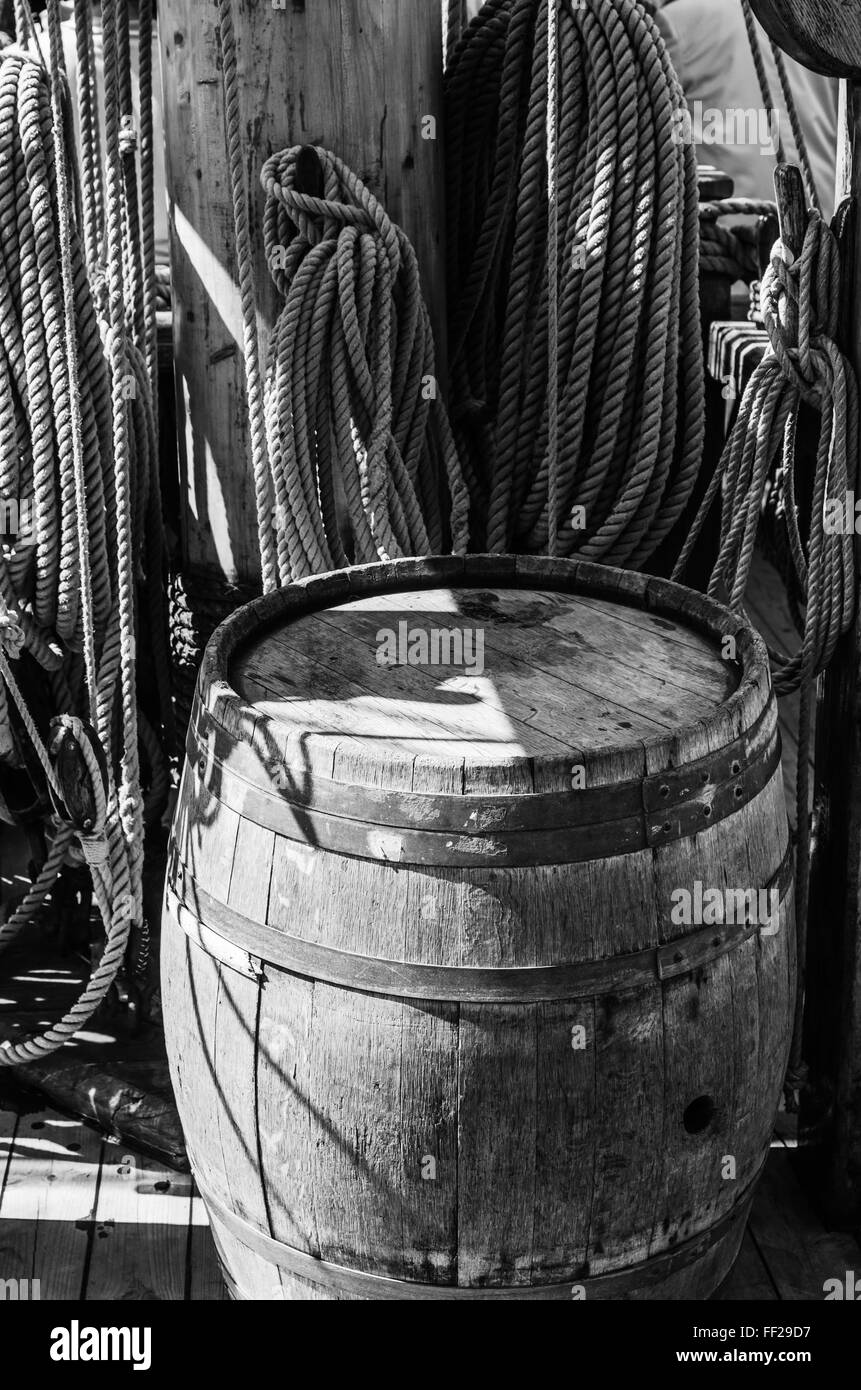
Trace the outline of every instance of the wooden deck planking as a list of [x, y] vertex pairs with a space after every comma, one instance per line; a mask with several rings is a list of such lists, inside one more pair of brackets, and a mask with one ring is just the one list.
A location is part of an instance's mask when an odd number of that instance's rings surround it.
[[188, 1251], [188, 1274], [187, 1297], [189, 1301], [227, 1301], [228, 1295], [221, 1273], [204, 1203], [195, 1188], [192, 1194]]
[[187, 1266], [192, 1213], [192, 1181], [190, 1175], [166, 1170], [154, 1161], [126, 1151], [123, 1145], [105, 1144], [94, 1218], [94, 1236], [84, 1298], [91, 1300], [183, 1301], [187, 1295]]
[[[0, 1278], [40, 1279], [42, 1299], [220, 1301], [227, 1298], [203, 1204], [189, 1177], [132, 1154], [126, 1146], [104, 1142], [95, 1130], [49, 1111], [20, 1117], [0, 1109]], [[777, 1145], [772, 1151], [736, 1265], [714, 1298], [720, 1301], [817, 1301], [823, 1298], [825, 1281], [861, 1268], [861, 1246], [850, 1236], [826, 1231], [803, 1194], [792, 1170], [790, 1149]]]
[[81, 1297], [91, 1240], [91, 1216], [99, 1177], [102, 1142], [96, 1133], [77, 1121], [49, 1112], [16, 1118], [7, 1111], [0, 1111], [0, 1171], [6, 1170], [0, 1193], [0, 1278], [39, 1280], [41, 1299], [76, 1300]]
[[730, 1274], [716, 1294], [715, 1301], [778, 1301], [780, 1295], [749, 1226], [745, 1234], [737, 1260]]
[[773, 1149], [757, 1195], [750, 1221], [750, 1230], [782, 1301], [820, 1300], [824, 1298], [826, 1280], [837, 1278], [843, 1285], [847, 1271], [861, 1269], [861, 1247], [851, 1235], [826, 1231], [801, 1189], [791, 1166], [790, 1151], [784, 1148]]

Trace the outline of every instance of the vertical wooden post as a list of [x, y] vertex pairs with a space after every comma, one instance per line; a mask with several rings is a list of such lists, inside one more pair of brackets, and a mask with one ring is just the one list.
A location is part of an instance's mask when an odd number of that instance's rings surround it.
[[[815, 846], [811, 876], [804, 1052], [812, 1070], [813, 1092], [802, 1096], [802, 1137], [814, 1141], [803, 1157], [830, 1219], [851, 1228], [861, 1219], [861, 618], [857, 617], [854, 629], [842, 640], [827, 676], [819, 682], [814, 800]], [[836, 7], [827, 0], [750, 0], [765, 30], [794, 58], [814, 70], [847, 80], [841, 111], [846, 125], [835, 150], [839, 199], [851, 192], [853, 205], [844, 261], [850, 279], [841, 347], [851, 356], [857, 379], [861, 381], [861, 19], [858, 5]], [[861, 462], [858, 458], [850, 488], [861, 497]]]
[[[264, 351], [280, 305], [262, 252], [260, 167], [271, 152], [302, 142], [333, 149], [372, 189], [414, 243], [440, 351], [445, 340], [444, 309], [442, 131], [442, 30], [440, 5], [421, 0], [234, 0], [242, 130], [245, 141], [250, 223], [255, 246], [259, 321]], [[162, 0], [159, 10], [164, 96], [167, 178], [170, 209], [181, 504], [179, 523], [184, 563], [231, 581], [257, 581], [259, 565], [242, 358], [242, 333], [225, 132], [217, 0]]]
[[[861, 619], [856, 619], [856, 629], [844, 639], [826, 678], [818, 711], [816, 802], [819, 825], [816, 869], [811, 892], [810, 945], [805, 1049], [818, 1089], [802, 1109], [803, 1127], [816, 1142], [807, 1160], [831, 1220], [852, 1227], [861, 1217]], [[851, 352], [857, 379], [861, 382], [861, 224], [858, 201], [861, 190], [861, 82], [847, 83], [847, 100], [842, 102], [852, 159], [843, 172], [850, 177], [854, 203], [849, 233], [852, 282], [845, 349]], [[861, 496], [861, 460], [852, 486], [856, 497]]]

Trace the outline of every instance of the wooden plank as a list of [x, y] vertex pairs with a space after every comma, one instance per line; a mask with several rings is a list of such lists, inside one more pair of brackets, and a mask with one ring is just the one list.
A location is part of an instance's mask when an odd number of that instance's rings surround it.
[[213, 1238], [203, 1201], [193, 1186], [191, 1200], [187, 1284], [189, 1301], [227, 1301], [228, 1295], [218, 1260]]
[[[488, 742], [498, 742], [497, 754], [547, 755], [617, 743], [633, 744], [643, 735], [672, 730], [710, 714], [735, 688], [735, 678], [712, 644], [679, 648], [662, 641], [657, 631], [626, 624], [616, 627], [617, 642], [608, 642], [606, 628], [610, 609], [580, 608], [577, 596], [503, 589], [491, 595], [466, 590], [443, 594], [407, 593], [340, 607], [283, 626], [252, 642], [236, 663], [232, 677], [243, 694], [289, 727], [315, 732], [343, 733], [354, 739], [395, 739], [400, 747], [413, 738], [442, 739], [442, 752], [488, 756]], [[439, 626], [481, 635], [484, 668], [380, 664], [376, 634], [387, 618], [394, 632], [403, 621], [411, 632], [432, 630], [440, 601], [453, 602], [458, 612], [440, 611]], [[471, 750], [461, 748], [466, 739], [475, 745]]]
[[182, 1301], [186, 1296], [186, 1268], [191, 1208], [192, 1181], [190, 1175], [168, 1170], [146, 1157], [124, 1152], [121, 1146], [105, 1144], [94, 1216], [94, 1235], [84, 1294], [87, 1301], [120, 1300]]
[[[243, 695], [298, 736], [300, 730], [315, 740], [335, 734], [389, 744], [407, 750], [438, 745], [444, 756], [476, 759], [520, 753], [563, 757], [571, 744], [517, 718], [529, 710], [523, 698], [514, 697], [514, 710], [498, 695], [490, 677], [463, 678], [465, 689], [437, 690], [438, 681], [416, 679], [408, 667], [394, 667], [374, 679], [376, 664], [371, 648], [361, 641], [354, 642], [323, 622], [316, 633], [307, 634], [314, 657], [294, 648], [278, 659], [269, 643], [241, 660], [235, 674]], [[575, 724], [577, 712], [573, 709], [568, 723]], [[580, 731], [585, 733], [589, 726], [584, 720]]]
[[792, 1170], [790, 1153], [777, 1149], [772, 1151], [758, 1191], [750, 1222], [750, 1229], [782, 1300], [795, 1301], [824, 1298], [826, 1281], [835, 1277], [845, 1286], [846, 1271], [861, 1269], [861, 1248], [853, 1237], [825, 1230], [804, 1195]]
[[[816, 729], [816, 797], [819, 831], [811, 873], [804, 1048], [814, 1084], [809, 1094], [802, 1093], [802, 1123], [819, 1127], [825, 1107], [831, 1117], [818, 1154], [811, 1157], [811, 1178], [833, 1218], [850, 1229], [861, 1223], [861, 1069], [861, 621], [857, 616], [853, 630], [841, 641], [827, 677], [819, 683]], [[854, 209], [847, 260], [850, 265], [844, 295], [851, 307], [843, 345], [861, 379], [861, 93], [861, 79], [851, 83], [844, 111], [852, 155], [850, 172]], [[858, 462], [849, 471], [858, 492]]]
[[98, 1179], [101, 1142], [97, 1134], [80, 1123], [49, 1111], [21, 1116], [16, 1128], [9, 1112], [2, 1111], [0, 1121], [0, 1278], [39, 1279], [41, 1299], [76, 1300], [81, 1297], [87, 1260], [92, 1241], [92, 1214]]
[[592, 1219], [594, 1176], [604, 1097], [599, 1098], [596, 1083], [596, 1025], [594, 1000], [542, 1004], [536, 1013], [536, 1100], [535, 1183], [532, 1276], [534, 1282], [556, 1282], [575, 1277], [586, 1265]]
[[[458, 1059], [458, 1284], [463, 1287], [520, 1285], [530, 1283], [534, 1249], [533, 1211], [535, 1203], [537, 1122], [536, 1006], [461, 1006]], [[516, 1097], [516, 1104], [507, 1104], [505, 1097]]]
[[[441, 618], [439, 625], [481, 631], [483, 646], [483, 667], [510, 719], [550, 731], [565, 729], [575, 710], [587, 719], [591, 708], [599, 719], [609, 707], [623, 710], [628, 731], [638, 724], [650, 732], [656, 725], [666, 728], [701, 717], [729, 695], [736, 684], [713, 650], [703, 657], [686, 650], [687, 661], [676, 663], [673, 682], [668, 679], [667, 646], [651, 659], [637, 648], [638, 629], [614, 627], [610, 614], [600, 623], [582, 622], [582, 614], [560, 596], [547, 594], [540, 622], [519, 623], [505, 590], [497, 595], [505, 621], [488, 623], [481, 609], [473, 608], [468, 594], [463, 595], [456, 621]], [[366, 616], [352, 607], [329, 610], [290, 627], [289, 640], [299, 637], [310, 643], [318, 629], [329, 624], [348, 640], [360, 640], [373, 651], [377, 685], [391, 679], [392, 669], [378, 666], [376, 634], [389, 615], [376, 609]], [[434, 681], [454, 691], [468, 691], [477, 684], [456, 669], [419, 665], [398, 668], [416, 682]], [[406, 604], [390, 615], [393, 629], [399, 620], [407, 621], [411, 632], [432, 627], [432, 617], [422, 607], [417, 614]]]
[[[734, 1301], [741, 1302], [778, 1301], [779, 1296], [769, 1271], [750, 1229], [745, 1234], [738, 1257], [730, 1273], [714, 1296], [715, 1301]], [[759, 1198], [753, 1203], [755, 1212]]]
[[[401, 1057], [410, 1059], [408, 1065], [401, 1064], [400, 1119], [402, 1138], [401, 1216], [403, 1277], [430, 1283], [455, 1283], [458, 1254], [458, 1164], [457, 1141], [458, 1077], [458, 1007], [434, 1003], [417, 1007], [404, 1007]], [[436, 923], [437, 929], [445, 931], [445, 923]]]
[[[590, 1274], [597, 1275], [622, 1263], [633, 1264], [648, 1258], [662, 1190], [666, 1125], [660, 1098], [673, 1094], [669, 1075], [665, 1076], [666, 1046], [661, 987], [657, 985], [630, 995], [604, 997], [595, 1001], [595, 1075], [596, 1109], [587, 1260]], [[612, 904], [605, 898], [605, 918], [611, 923]]]
[[[267, 1231], [269, 1224], [261, 1170], [256, 1087], [259, 1017], [261, 988], [259, 981], [220, 965], [213, 1038], [213, 1065], [220, 1097], [218, 1109], [218, 1160], [229, 1195], [228, 1205], [246, 1221]], [[239, 820], [226, 900], [230, 907], [262, 921], [266, 921], [274, 835], [248, 821]], [[280, 1286], [279, 1274], [266, 1261], [237, 1242], [231, 1254], [231, 1272], [247, 1298], [273, 1298]]]
[[[234, 5], [240, 109], [260, 328], [267, 339], [279, 305], [265, 257], [260, 227], [264, 203], [259, 171], [269, 153], [303, 142], [333, 150], [368, 184], [415, 245], [439, 354], [445, 342], [444, 293], [442, 138], [423, 138], [423, 117], [442, 118], [441, 7], [422, 0], [355, 0], [346, 6], [335, 0], [279, 6], [237, 0]], [[184, 561], [233, 579], [255, 580], [259, 574], [257, 528], [249, 453], [241, 322], [225, 134], [217, 0], [166, 0], [159, 12], [172, 263], [172, 284], [182, 500], [180, 520]]]
[[309, 1091], [315, 1102], [312, 1114], [313, 1192], [321, 1257], [334, 1263], [399, 1277], [403, 1268], [403, 1224], [404, 1192], [400, 1097], [401, 1091], [401, 1042], [405, 1004], [398, 1000], [369, 996], [317, 983], [314, 994], [313, 1040]]

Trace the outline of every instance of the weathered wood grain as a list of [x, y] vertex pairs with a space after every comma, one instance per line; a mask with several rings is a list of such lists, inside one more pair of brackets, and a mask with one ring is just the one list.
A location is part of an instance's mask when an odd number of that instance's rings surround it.
[[101, 1141], [98, 1135], [78, 1121], [65, 1118], [51, 1111], [17, 1118], [8, 1111], [0, 1111], [0, 1278], [38, 1280], [40, 1299], [77, 1300], [82, 1296], [87, 1261], [93, 1238], [93, 1212], [99, 1172]]
[[110, 1146], [102, 1166], [94, 1214], [94, 1236], [83, 1297], [92, 1301], [144, 1300], [181, 1301], [186, 1297], [186, 1263], [191, 1203], [192, 1180], [189, 1174], [172, 1173], [166, 1176], [160, 1165], [145, 1157], [124, 1152], [120, 1146]]
[[[832, 1219], [848, 1229], [858, 1229], [861, 1218], [861, 1108], [857, 1103], [861, 1087], [861, 735], [861, 626], [857, 611], [853, 628], [840, 642], [828, 673], [818, 686], [815, 798], [819, 828], [811, 868], [804, 1050], [814, 1083], [802, 1100], [803, 1127], [820, 1127], [824, 1111], [828, 1116], [810, 1178]], [[861, 220], [857, 214], [861, 185], [861, 81], [857, 72], [848, 87], [842, 109], [845, 125], [842, 136], [849, 153], [841, 158], [842, 170], [850, 178], [841, 192], [854, 198], [854, 214], [849, 223], [846, 248], [845, 312], [841, 344], [852, 362], [857, 380], [861, 380]], [[857, 7], [851, 7], [850, 16], [858, 25]], [[857, 479], [857, 461], [849, 475]]]
[[[441, 120], [442, 52], [440, 7], [421, 0], [353, 0], [348, 6], [332, 0], [276, 8], [266, 0], [237, 0], [234, 5], [240, 112], [260, 328], [264, 352], [279, 307], [264, 253], [261, 225], [264, 197], [258, 174], [269, 153], [297, 144], [316, 144], [333, 150], [357, 172], [413, 241], [440, 352], [445, 342], [441, 138], [422, 138], [423, 118]], [[241, 318], [225, 128], [217, 0], [166, 0], [159, 14], [170, 226], [182, 507], [180, 518], [184, 562], [237, 581], [259, 577], [257, 527], [249, 449]]]
[[831, 76], [847, 77], [861, 82], [861, 16], [853, 0], [787, 0], [751, 0], [752, 8], [763, 27], [782, 49], [803, 65]]
[[[186, 769], [174, 838], [185, 917], [166, 914], [165, 1006], [181, 1109], [189, 1111], [189, 1144], [233, 1294], [238, 1298], [375, 1298], [372, 1276], [394, 1280], [405, 1297], [562, 1297], [567, 1284], [583, 1283], [588, 1298], [705, 1298], [718, 1286], [739, 1246], [748, 1202], [768, 1146], [785, 1066], [792, 998], [792, 895], [786, 884], [774, 935], [751, 930], [695, 961], [695, 946], [709, 926], [671, 916], [677, 888], [766, 889], [787, 862], [788, 829], [773, 734], [777, 716], [761, 643], [735, 619], [696, 595], [637, 576], [587, 569], [579, 605], [580, 567], [554, 562], [529, 561], [469, 560], [477, 588], [442, 587], [434, 562], [364, 569], [324, 594], [331, 606], [301, 613], [315, 583], [249, 609], [214, 640], [199, 695], [220, 741]], [[479, 819], [537, 793], [535, 769], [554, 740], [568, 746], [569, 774], [577, 739], [600, 758], [602, 797], [631, 784], [650, 824], [677, 795], [729, 779], [726, 813], [619, 854], [597, 841], [590, 857], [547, 863], [541, 844], [554, 825], [530, 820], [519, 863], [473, 867], [455, 859], [454, 842], [483, 834]], [[459, 831], [439, 833], [440, 856], [428, 864], [368, 850], [360, 841], [314, 840], [318, 775], [297, 779], [295, 817], [307, 819], [304, 836], [254, 823], [251, 799], [235, 810], [233, 782], [271, 781], [273, 751], [309, 736], [321, 690], [337, 721], [338, 784], [327, 783], [331, 817], [353, 825], [364, 816], [361, 787], [392, 796], [424, 828], [438, 803], [457, 801], [467, 813]], [[414, 621], [451, 619], [454, 602], [461, 621], [486, 623], [498, 667], [487, 670], [480, 720], [466, 726], [458, 706], [437, 699], [438, 673], [410, 669], [394, 681], [376, 665], [374, 623], [402, 608]], [[417, 997], [362, 978], [364, 960], [417, 970], [433, 965], [482, 972], [573, 964], [596, 972], [579, 996], [495, 998], [458, 992]], [[340, 953], [340, 975], [279, 956], [278, 934]], [[503, 709], [522, 760], [494, 747], [482, 763], [482, 734]], [[619, 956], [656, 949], [648, 978], [619, 976]], [[187, 989], [210, 964], [207, 1006], [193, 1018]], [[424, 751], [410, 761], [394, 746], [415, 729]], [[554, 714], [543, 730], [524, 716], [535, 699]], [[610, 745], [600, 724], [609, 705], [631, 717], [615, 719]], [[746, 796], [744, 779], [771, 748], [762, 778]], [[202, 946], [176, 944], [195, 924], [196, 890]], [[571, 671], [572, 649], [588, 655], [588, 681]], [[738, 636], [737, 660], [723, 660], [721, 637]], [[398, 819], [373, 831], [407, 835]], [[184, 950], [193, 968], [174, 981]]]

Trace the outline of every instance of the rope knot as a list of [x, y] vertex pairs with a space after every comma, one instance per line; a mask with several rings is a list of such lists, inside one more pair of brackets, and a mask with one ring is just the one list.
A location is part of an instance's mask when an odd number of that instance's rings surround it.
[[296, 233], [312, 248], [329, 239], [335, 241], [345, 229], [374, 233], [381, 240], [389, 260], [392, 274], [396, 275], [400, 267], [402, 235], [383, 207], [361, 180], [332, 152], [314, 146], [295, 146], [268, 158], [261, 171], [261, 182], [268, 198], [263, 227], [269, 266], [279, 247], [291, 241]]
[[132, 116], [128, 115], [122, 118], [118, 138], [120, 155], [124, 156], [136, 153], [138, 146], [138, 133]]
[[5, 650], [11, 660], [18, 660], [24, 647], [25, 634], [23, 629], [16, 620], [15, 616], [8, 612], [0, 613], [0, 648]]

